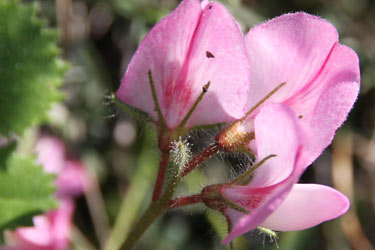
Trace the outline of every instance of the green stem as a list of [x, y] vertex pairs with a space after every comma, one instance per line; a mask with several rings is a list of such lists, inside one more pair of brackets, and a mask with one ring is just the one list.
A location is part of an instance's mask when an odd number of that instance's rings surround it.
[[182, 169], [178, 166], [172, 164], [170, 168], [174, 170], [171, 176], [172, 176], [168, 184], [164, 190], [165, 190], [158, 200], [152, 202], [141, 218], [127, 237], [125, 241], [121, 246], [121, 250], [131, 250], [135, 245], [143, 234], [147, 229], [161, 214], [169, 209], [169, 204], [176, 189], [179, 184], [183, 179], [183, 177], [196, 167], [216, 153], [218, 152], [218, 146], [214, 144], [209, 147], [204, 151], [192, 160]]
[[168, 151], [163, 151], [162, 154], [157, 177], [155, 184], [153, 193], [152, 197], [152, 201], [155, 201], [159, 199], [161, 195], [163, 189], [163, 185], [165, 181], [166, 174], [168, 167], [170, 156], [170, 152]]
[[162, 204], [164, 203], [160, 200], [151, 204], [135, 227], [130, 233], [121, 248], [123, 250], [131, 250], [146, 230], [153, 222], [156, 218], [160, 216], [168, 207], [167, 204]]
[[156, 164], [157, 160], [154, 154], [149, 153], [152, 148], [154, 148], [151, 142], [151, 137], [155, 134], [147, 131], [144, 138], [141, 152], [138, 159], [135, 172], [131, 179], [131, 181], [124, 196], [117, 216], [115, 222], [105, 247], [104, 250], [117, 250], [128, 234], [138, 215], [142, 203], [146, 198], [150, 188], [152, 188], [152, 183], [156, 174]]
[[214, 155], [219, 151], [220, 147], [215, 143], [216, 144], [212, 144], [200, 153], [187, 163], [186, 163], [181, 172], [181, 176], [183, 177], [185, 176], [201, 164], [208, 159]]
[[200, 203], [202, 203], [202, 198], [200, 194], [196, 194], [194, 195], [182, 197], [179, 197], [170, 201], [169, 204], [169, 208], [175, 208], [184, 206], [189, 205]]
[[131, 250], [135, 245], [140, 238], [147, 229], [153, 222], [157, 218], [164, 212], [169, 209], [169, 203], [179, 183], [181, 182], [182, 178], [178, 173], [178, 168], [176, 168], [176, 172], [173, 176], [165, 190], [165, 193], [161, 196], [159, 200], [152, 202], [139, 221], [135, 226], [128, 236], [126, 240], [122, 245], [121, 250]]

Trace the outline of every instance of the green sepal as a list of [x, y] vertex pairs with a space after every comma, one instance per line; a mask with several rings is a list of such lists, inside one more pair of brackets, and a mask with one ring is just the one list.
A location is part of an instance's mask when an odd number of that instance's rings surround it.
[[152, 118], [145, 112], [141, 110], [131, 106], [124, 103], [116, 97], [117, 96], [113, 93], [110, 98], [111, 98], [112, 102], [127, 115], [134, 119], [138, 121], [144, 122], [148, 122], [152, 121]]

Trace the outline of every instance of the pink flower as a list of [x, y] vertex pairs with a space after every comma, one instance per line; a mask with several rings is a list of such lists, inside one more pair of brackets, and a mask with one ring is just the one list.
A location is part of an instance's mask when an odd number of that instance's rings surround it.
[[6, 238], [9, 246], [0, 247], [3, 250], [63, 250], [68, 248], [71, 230], [71, 220], [74, 209], [74, 204], [72, 200], [68, 199], [65, 199], [61, 201], [58, 209], [49, 212], [43, 215], [33, 217], [34, 227], [22, 227], [17, 229], [13, 232], [6, 232]]
[[[219, 207], [211, 200], [212, 194], [203, 194], [209, 198], [205, 203], [215, 207], [225, 214], [233, 228], [223, 242], [227, 244], [235, 237], [251, 230], [260, 225], [272, 229], [281, 231], [300, 230], [314, 226], [324, 221], [335, 218], [346, 212], [349, 207], [349, 201], [345, 196], [332, 188], [313, 184], [296, 184], [304, 170], [330, 144], [336, 130], [344, 121], [358, 95], [360, 78], [358, 59], [356, 53], [349, 48], [339, 44], [336, 30], [328, 21], [303, 13], [296, 13], [281, 16], [251, 29], [245, 38], [250, 67], [251, 84], [249, 90], [248, 106], [249, 110], [283, 82], [287, 83], [274, 94], [259, 108], [243, 121], [231, 127], [218, 136], [218, 141], [230, 150], [233, 145], [231, 138], [254, 138], [248, 147], [256, 154], [258, 162], [272, 154], [278, 155], [268, 160], [253, 172], [254, 176], [246, 184], [234, 182], [210, 187], [203, 192], [212, 191], [218, 193], [224, 203]], [[250, 132], [254, 132], [254, 137], [245, 136]]]
[[276, 154], [255, 170], [251, 179], [245, 175], [228, 184], [210, 186], [202, 191], [202, 197], [206, 205], [222, 212], [228, 220], [232, 228], [228, 236], [224, 239], [223, 243], [227, 244], [237, 236], [254, 229], [258, 226], [263, 226], [274, 230], [285, 231], [300, 230], [314, 226], [324, 221], [335, 218], [346, 212], [349, 207], [349, 202], [347, 198], [336, 190], [325, 186], [313, 184], [296, 184], [301, 176], [310, 157], [308, 151], [304, 150], [304, 145], [308, 144], [312, 137], [304, 125], [295, 117], [295, 113], [284, 104], [268, 104], [262, 108], [254, 120], [254, 128], [256, 140], [257, 156], [258, 162], [270, 155]]
[[54, 174], [58, 174], [65, 168], [66, 154], [65, 146], [63, 144], [60, 140], [54, 137], [44, 136], [38, 139], [35, 149], [38, 157], [38, 163], [42, 165], [45, 172]]
[[150, 115], [157, 123], [157, 116], [148, 77], [148, 70], [152, 72], [155, 85], [156, 93], [162, 115], [168, 128], [172, 130], [178, 126], [191, 108], [194, 103], [202, 92], [202, 87], [210, 81], [210, 87], [187, 123], [186, 128], [194, 126], [232, 121], [242, 117], [247, 98], [247, 91], [249, 83], [248, 75], [249, 69], [243, 37], [238, 25], [231, 15], [220, 3], [204, 1], [201, 3], [197, 0], [183, 0], [177, 8], [153, 27], [141, 43], [131, 61], [121, 83], [117, 96], [122, 102], [142, 110]]
[[68, 248], [70, 240], [70, 235], [72, 224], [72, 218], [74, 210], [74, 203], [73, 198], [81, 194], [90, 187], [90, 179], [88, 174], [80, 162], [67, 159], [65, 147], [61, 141], [54, 137], [44, 136], [39, 139], [36, 146], [36, 150], [38, 157], [38, 161], [43, 167], [46, 173], [56, 174], [56, 197], [59, 201], [59, 208], [48, 212], [46, 214], [33, 217], [34, 227], [19, 227], [14, 232], [7, 231], [6, 236], [8, 245], [0, 248], [2, 250], [63, 250]]
[[343, 45], [339, 44], [337, 31], [332, 24], [321, 18], [300, 12], [301, 13], [286, 14], [254, 27], [245, 37], [247, 53], [249, 58], [251, 83], [249, 88], [248, 109], [252, 107], [262, 98], [284, 81], [286, 85], [279, 90], [266, 102], [271, 103], [282, 103], [290, 107], [298, 118], [313, 132], [312, 141], [309, 147], [309, 158], [308, 165], [319, 156], [324, 149], [330, 144], [337, 128], [344, 122], [358, 95], [360, 78], [359, 64], [357, 54], [351, 49]]
[[38, 162], [43, 166], [44, 170], [48, 173], [56, 174], [56, 184], [57, 188], [56, 195], [58, 198], [69, 197], [73, 197], [77, 196], [81, 194], [85, 191], [90, 188], [90, 178], [83, 165], [78, 161], [72, 160], [67, 158], [66, 153], [65, 147], [61, 141], [53, 137], [46, 136], [39, 139], [36, 146], [36, 151], [38, 155]]
[[64, 170], [58, 175], [56, 182], [58, 188], [56, 192], [57, 197], [75, 197], [80, 195], [89, 189], [91, 185], [91, 181], [88, 174], [85, 170], [81, 162], [77, 161], [66, 161]]

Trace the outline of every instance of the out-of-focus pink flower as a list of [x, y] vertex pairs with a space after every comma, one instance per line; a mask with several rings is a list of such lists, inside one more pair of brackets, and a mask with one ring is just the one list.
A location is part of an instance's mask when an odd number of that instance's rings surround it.
[[[325, 186], [312, 184], [296, 184], [304, 170], [306, 164], [309, 160], [309, 152], [304, 149], [304, 145], [308, 145], [311, 138], [309, 131], [295, 116], [293, 111], [283, 104], [268, 104], [262, 108], [255, 118], [254, 125], [258, 162], [274, 153], [276, 157], [270, 158], [254, 172], [250, 182], [246, 183], [233, 182], [228, 184], [209, 186], [210, 190], [205, 188], [202, 193], [203, 199], [207, 205], [224, 213], [232, 227], [231, 231], [222, 243], [227, 244], [237, 236], [261, 226], [280, 231], [299, 230], [314, 226], [324, 221], [335, 218], [346, 212], [349, 206], [349, 202], [347, 198], [336, 190]], [[207, 192], [213, 190], [217, 195]], [[239, 208], [246, 210], [242, 212]]]
[[38, 163], [42, 165], [45, 172], [54, 174], [58, 174], [65, 168], [66, 156], [66, 152], [65, 147], [62, 142], [58, 139], [54, 137], [48, 136], [42, 136], [37, 142], [35, 149], [38, 159]]
[[68, 248], [70, 240], [71, 226], [71, 220], [74, 209], [74, 202], [70, 199], [64, 199], [60, 201], [60, 205], [58, 209], [48, 212], [43, 215], [33, 217], [34, 227], [22, 227], [17, 229], [13, 232], [6, 232], [6, 238], [8, 245], [0, 248], [3, 250], [63, 250]]
[[33, 217], [34, 227], [21, 227], [11, 232], [6, 232], [7, 246], [0, 247], [1, 250], [63, 250], [68, 248], [70, 240], [70, 235], [72, 223], [72, 218], [74, 210], [74, 203], [73, 198], [81, 194], [90, 188], [91, 182], [88, 174], [80, 162], [67, 159], [65, 147], [61, 141], [54, 137], [44, 136], [39, 139], [36, 146], [36, 152], [38, 156], [38, 163], [42, 165], [45, 172], [49, 173], [56, 174], [56, 197], [60, 203], [57, 209], [50, 211], [43, 215]]
[[65, 147], [61, 141], [53, 137], [46, 136], [39, 139], [36, 146], [36, 150], [38, 157], [38, 162], [43, 166], [44, 170], [48, 173], [52, 173], [57, 175], [56, 180], [56, 184], [57, 188], [56, 195], [58, 198], [67, 197], [72, 197], [80, 195], [90, 187], [90, 178], [88, 174], [81, 163], [78, 161], [67, 159], [66, 155], [66, 151]]
[[201, 3], [197, 0], [183, 0], [177, 8], [153, 27], [141, 43], [131, 61], [121, 83], [117, 96], [122, 102], [147, 112], [157, 122], [157, 116], [148, 77], [148, 70], [152, 72], [161, 112], [169, 129], [174, 129], [179, 125], [201, 93], [204, 86], [209, 80], [211, 84], [208, 91], [199, 104], [186, 125], [188, 127], [232, 121], [242, 117], [246, 102], [249, 82], [248, 75], [249, 69], [243, 37], [238, 25], [231, 15], [220, 3], [204, 1]]
[[358, 95], [360, 78], [359, 64], [357, 54], [351, 49], [343, 45], [339, 44], [337, 31], [332, 24], [321, 18], [300, 12], [301, 13], [286, 14], [252, 28], [245, 37], [247, 53], [249, 58], [251, 83], [248, 93], [248, 110], [272, 90], [281, 83], [286, 82], [286, 85], [270, 98], [266, 103], [282, 103], [290, 107], [298, 118], [310, 129], [313, 135], [309, 148], [309, 160], [307, 165], [317, 158], [321, 153], [331, 142], [337, 128], [344, 122]]
[[56, 184], [58, 188], [56, 192], [57, 197], [75, 197], [80, 195], [89, 189], [91, 185], [90, 177], [83, 167], [81, 162], [77, 161], [66, 161], [66, 165], [63, 171], [61, 171], [56, 180]]

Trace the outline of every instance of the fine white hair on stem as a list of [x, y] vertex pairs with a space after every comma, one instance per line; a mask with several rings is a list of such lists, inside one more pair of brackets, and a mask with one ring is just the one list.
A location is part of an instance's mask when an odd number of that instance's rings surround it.
[[267, 235], [269, 238], [269, 242], [274, 244], [275, 247], [279, 248], [277, 240], [278, 240], [278, 236], [276, 232], [270, 229], [262, 227], [257, 227], [258, 233], [264, 236], [263, 240], [263, 244], [264, 244], [264, 240]]
[[176, 166], [183, 167], [191, 158], [192, 154], [190, 150], [191, 145], [188, 141], [189, 137], [185, 137], [183, 140], [180, 136], [177, 140], [172, 142], [171, 145], [171, 149], [170, 151], [171, 155], [171, 159]]

